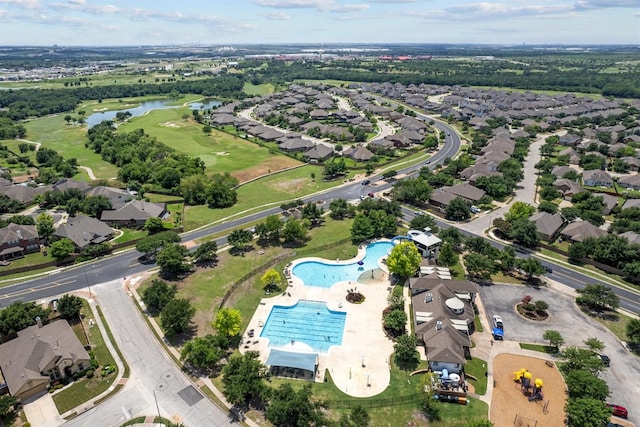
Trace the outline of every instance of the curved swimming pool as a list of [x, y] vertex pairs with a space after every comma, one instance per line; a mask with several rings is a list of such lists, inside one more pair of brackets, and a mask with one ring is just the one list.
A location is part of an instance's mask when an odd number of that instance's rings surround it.
[[361, 265], [356, 262], [340, 264], [331, 264], [319, 261], [308, 261], [302, 262], [293, 267], [292, 274], [301, 279], [306, 286], [322, 287], [327, 288], [338, 282], [345, 281], [357, 281], [358, 277], [365, 271], [377, 268], [379, 259], [386, 256], [394, 245], [390, 242], [375, 242], [367, 246], [366, 253]]
[[329, 310], [326, 303], [321, 301], [299, 300], [294, 306], [286, 306], [274, 305], [260, 334], [261, 337], [270, 338], [269, 347], [281, 347], [294, 341], [302, 342], [307, 344], [317, 352], [327, 352], [330, 346], [342, 344], [346, 312], [341, 312]]

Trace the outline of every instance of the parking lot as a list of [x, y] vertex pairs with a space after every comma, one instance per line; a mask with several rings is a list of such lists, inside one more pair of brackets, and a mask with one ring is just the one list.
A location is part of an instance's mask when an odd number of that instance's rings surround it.
[[[494, 285], [480, 287], [480, 294], [487, 314], [486, 324], [491, 324], [491, 316], [500, 315], [504, 324], [504, 340], [548, 344], [542, 337], [545, 330], [550, 329], [559, 331], [565, 341], [565, 346], [584, 346], [583, 341], [588, 338], [595, 337], [604, 343], [606, 347], [603, 352], [611, 358], [610, 368], [605, 368], [601, 376], [610, 387], [610, 398], [606, 401], [626, 407], [629, 411], [629, 420], [640, 426], [640, 410], [636, 404], [640, 399], [640, 358], [627, 352], [615, 335], [598, 323], [582, 314], [574, 303], [574, 296], [549, 288], [535, 288], [516, 285]], [[530, 295], [534, 301], [542, 300], [548, 303], [550, 316], [547, 320], [539, 322], [527, 320], [516, 313], [515, 306], [525, 295]], [[494, 345], [501, 345], [500, 340]]]

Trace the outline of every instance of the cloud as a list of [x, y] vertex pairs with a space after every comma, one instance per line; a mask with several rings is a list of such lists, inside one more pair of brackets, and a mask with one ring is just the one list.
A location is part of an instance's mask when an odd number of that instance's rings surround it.
[[76, 5], [84, 5], [86, 4], [85, 0], [68, 0], [68, 3]]
[[40, 9], [41, 7], [39, 0], [0, 0], [0, 4], [5, 4], [18, 7], [21, 8], [33, 10], [34, 9]]
[[279, 20], [281, 21], [290, 19], [290, 16], [284, 12], [278, 11], [277, 12], [263, 13], [262, 16], [270, 20]]
[[501, 19], [522, 16], [530, 18], [546, 15], [556, 15], [570, 12], [574, 9], [569, 5], [562, 5], [558, 4], [552, 5], [515, 5], [512, 3], [501, 3], [481, 2], [479, 3], [473, 3], [457, 6], [449, 7], [445, 9], [447, 13], [457, 18], [462, 19], [488, 18]]
[[365, 3], [357, 4], [339, 4], [334, 0], [254, 0], [254, 3], [259, 6], [264, 7], [280, 9], [314, 9], [323, 12], [345, 13], [369, 9], [370, 5]]
[[629, 8], [638, 9], [638, 0], [580, 0], [575, 3], [574, 7], [579, 10], [588, 9], [599, 9], [622, 8]]

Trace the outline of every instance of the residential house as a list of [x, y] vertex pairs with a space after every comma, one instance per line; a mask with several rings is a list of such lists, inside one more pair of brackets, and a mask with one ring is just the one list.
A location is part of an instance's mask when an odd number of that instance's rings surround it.
[[581, 141], [581, 137], [577, 135], [568, 133], [559, 137], [559, 142], [561, 145], [568, 146], [575, 146]]
[[631, 175], [627, 175], [623, 176], [618, 179], [618, 184], [623, 187], [629, 190], [640, 190], [640, 174], [633, 174]]
[[313, 142], [306, 139], [300, 138], [292, 138], [284, 142], [279, 145], [280, 149], [281, 149], [287, 152], [303, 152], [312, 149], [315, 145]]
[[640, 199], [627, 199], [623, 204], [621, 207], [622, 210], [631, 208], [635, 207], [640, 208]]
[[58, 238], [67, 238], [71, 240], [77, 249], [81, 250], [90, 245], [103, 243], [109, 240], [114, 234], [114, 230], [107, 224], [95, 218], [84, 215], [77, 216], [68, 218], [66, 223], [59, 226], [56, 230], [53, 235]]
[[617, 196], [612, 195], [605, 193], [595, 193], [594, 196], [602, 197], [603, 199], [604, 205], [603, 214], [606, 215], [610, 214], [613, 209], [618, 205], [619, 199]]
[[308, 159], [309, 162], [313, 163], [322, 162], [328, 159], [332, 156], [334, 152], [332, 148], [323, 144], [316, 144], [313, 148], [303, 154], [304, 157]]
[[444, 191], [444, 186], [443, 188], [435, 189], [432, 192], [428, 200], [429, 204], [437, 208], [443, 213], [447, 207], [451, 202], [453, 200], [458, 197], [450, 192]]
[[349, 147], [348, 149], [344, 150], [343, 155], [352, 159], [358, 162], [366, 162], [370, 160], [375, 155], [367, 147], [360, 145], [353, 147]]
[[430, 368], [434, 371], [441, 372], [444, 368], [450, 373], [460, 373], [463, 369], [466, 360], [470, 359], [470, 350], [471, 344], [469, 336], [474, 330], [474, 313], [472, 304], [478, 291], [474, 283], [466, 281], [432, 279], [426, 278], [411, 278], [410, 284], [414, 322], [414, 329], [419, 345], [424, 346], [425, 352]]
[[83, 194], [90, 189], [90, 185], [84, 182], [71, 179], [67, 178], [63, 178], [53, 184], [51, 189], [54, 191], [58, 191], [63, 192], [69, 189], [76, 189], [80, 190]]
[[637, 233], [632, 231], [626, 231], [628, 232], [621, 233], [620, 236], [625, 237], [630, 244], [640, 244], [640, 234]]
[[38, 317], [36, 325], [29, 327], [18, 332], [18, 337], [0, 345], [0, 367], [10, 392], [15, 398], [21, 401], [45, 393], [51, 383], [70, 377], [74, 374], [83, 370], [90, 366], [90, 358], [87, 352], [69, 325], [66, 320], [58, 320], [45, 325]]
[[126, 190], [105, 186], [95, 186], [85, 193], [85, 197], [91, 197], [102, 196], [108, 199], [111, 203], [112, 209], [116, 209], [120, 207], [126, 203], [134, 198], [133, 194]]
[[13, 200], [15, 200], [27, 206], [32, 205], [38, 195], [42, 194], [49, 190], [51, 190], [51, 186], [44, 186], [32, 187], [25, 185], [11, 185], [9, 186], [4, 186], [0, 187], [0, 194], [3, 194]]
[[20, 225], [12, 223], [3, 228], [0, 228], [0, 259], [4, 260], [22, 257], [26, 254], [40, 251], [40, 239], [35, 225]]
[[552, 214], [547, 212], [535, 212], [528, 220], [534, 223], [538, 232], [543, 239], [550, 242], [555, 238], [558, 232], [563, 226], [565, 222], [561, 214], [559, 213]]
[[572, 242], [581, 242], [587, 238], [592, 237], [597, 238], [608, 234], [606, 230], [601, 229], [590, 223], [585, 221], [578, 221], [568, 224], [561, 232], [561, 237], [565, 240]]
[[143, 226], [148, 218], [157, 218], [164, 219], [168, 216], [168, 212], [164, 203], [152, 203], [139, 200], [131, 200], [122, 207], [115, 210], [107, 210], [103, 211], [100, 220], [106, 223], [113, 227], [127, 227], [134, 228]]
[[621, 157], [620, 160], [628, 165], [630, 171], [638, 172], [640, 169], [640, 159], [633, 157]]
[[591, 187], [605, 187], [609, 188], [613, 187], [614, 183], [612, 178], [608, 172], [600, 170], [587, 170], [583, 172], [583, 185]]
[[565, 178], [557, 179], [552, 185], [561, 192], [565, 200], [570, 200], [574, 195], [585, 191], [583, 187], [576, 182]]
[[567, 149], [562, 150], [557, 154], [560, 156], [568, 156], [569, 158], [569, 164], [579, 165], [581, 159], [579, 154], [571, 147], [565, 148]]
[[485, 195], [485, 191], [474, 186], [467, 182], [462, 183], [458, 184], [448, 187], [443, 187], [443, 190], [462, 198], [467, 201], [473, 203], [479, 201]]
[[557, 165], [559, 166], [554, 166], [552, 170], [551, 169], [551, 174], [557, 177], [558, 178], [562, 178], [568, 173], [576, 170], [569, 166], [563, 165], [564, 166]]

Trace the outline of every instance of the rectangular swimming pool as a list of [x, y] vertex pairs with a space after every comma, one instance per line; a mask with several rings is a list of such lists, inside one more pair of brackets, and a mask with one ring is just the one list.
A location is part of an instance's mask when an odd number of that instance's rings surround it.
[[269, 347], [281, 347], [294, 341], [304, 343], [317, 352], [327, 352], [332, 345], [341, 345], [347, 313], [329, 310], [325, 302], [304, 300], [299, 300], [294, 306], [284, 306], [274, 305], [260, 335], [270, 340]]

